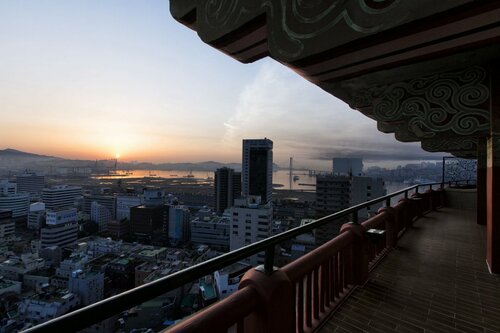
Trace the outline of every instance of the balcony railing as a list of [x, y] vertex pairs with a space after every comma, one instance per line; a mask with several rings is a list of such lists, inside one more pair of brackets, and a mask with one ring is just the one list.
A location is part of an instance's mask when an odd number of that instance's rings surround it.
[[[168, 330], [172, 332], [264, 332], [290, 331], [309, 332], [315, 329], [327, 315], [338, 306], [354, 287], [366, 281], [370, 267], [390, 248], [396, 245], [398, 237], [410, 225], [416, 216], [443, 204], [444, 198], [443, 183], [430, 183], [416, 185], [352, 207], [239, 249], [204, 262], [51, 320], [29, 329], [24, 332], [76, 332], [184, 285], [261, 252], [266, 252], [264, 265], [248, 271], [242, 279], [238, 291], [221, 301], [196, 313]], [[280, 269], [274, 268], [274, 250], [277, 245], [339, 219], [351, 217], [353, 222], [344, 224], [338, 236]], [[358, 225], [358, 211], [379, 203], [386, 203], [375, 216]], [[371, 238], [368, 229], [385, 230], [378, 237], [376, 232]], [[399, 197], [403, 197], [392, 208], [390, 203]], [[418, 193], [421, 188], [428, 189], [423, 193]]]

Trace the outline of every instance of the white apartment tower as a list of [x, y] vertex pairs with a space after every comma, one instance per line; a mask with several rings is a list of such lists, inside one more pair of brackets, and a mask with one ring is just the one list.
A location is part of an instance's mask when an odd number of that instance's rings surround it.
[[[231, 216], [230, 229], [230, 251], [232, 251], [272, 236], [272, 218], [273, 210], [270, 203], [265, 204], [261, 204], [259, 197], [253, 197], [249, 197], [235, 200], [235, 205], [228, 210]], [[263, 253], [250, 258], [249, 263], [253, 265], [262, 264], [264, 261]]]
[[242, 194], [244, 197], [251, 196], [260, 196], [263, 203], [270, 202], [272, 198], [272, 186], [273, 164], [273, 142], [266, 138], [262, 139], [243, 139], [242, 174]]

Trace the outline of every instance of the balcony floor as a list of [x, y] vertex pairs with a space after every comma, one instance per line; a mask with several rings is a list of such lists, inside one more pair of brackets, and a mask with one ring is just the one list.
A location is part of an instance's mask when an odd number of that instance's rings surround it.
[[485, 260], [485, 227], [475, 224], [475, 212], [443, 208], [436, 212], [430, 213], [416, 222], [413, 228], [406, 232], [400, 240], [397, 248], [391, 251], [370, 274], [369, 280], [363, 287], [356, 289], [339, 309], [318, 332], [486, 332], [500, 332], [500, 276], [489, 274]]

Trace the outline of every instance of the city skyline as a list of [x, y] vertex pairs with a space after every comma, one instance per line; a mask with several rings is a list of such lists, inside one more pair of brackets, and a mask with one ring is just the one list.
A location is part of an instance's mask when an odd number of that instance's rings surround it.
[[423, 152], [417, 143], [404, 144], [396, 141], [392, 135], [379, 133], [374, 122], [303, 79], [287, 68], [269, 59], [247, 65], [243, 65], [200, 43], [197, 35], [176, 23], [169, 14], [167, 1], [151, 1], [145, 4], [134, 1], [78, 1], [68, 2], [49, 0], [45, 1], [5, 1], [0, 4], [0, 108], [5, 129], [0, 135], [1, 147], [67, 158], [88, 159], [113, 158], [119, 154], [122, 161], [173, 162], [195, 162], [213, 160], [224, 162], [240, 161], [240, 139], [270, 137], [275, 143], [275, 162], [285, 166], [290, 155], [305, 166], [320, 168], [328, 167], [332, 157], [364, 157], [366, 161], [398, 161], [439, 159], [442, 155]]

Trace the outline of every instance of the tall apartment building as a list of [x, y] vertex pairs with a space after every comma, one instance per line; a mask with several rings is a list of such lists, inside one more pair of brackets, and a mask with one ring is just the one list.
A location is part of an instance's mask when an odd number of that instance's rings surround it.
[[264, 139], [247, 139], [243, 140], [242, 173], [242, 194], [244, 197], [253, 196], [260, 196], [263, 203], [271, 202], [272, 198], [272, 184], [273, 162], [273, 142], [266, 138]]
[[[351, 206], [366, 202], [385, 195], [388, 193], [385, 188], [385, 184], [382, 178], [360, 177], [352, 177], [351, 194]], [[384, 203], [379, 203], [358, 211], [358, 216], [361, 221], [369, 217], [374, 215], [383, 204]]]
[[170, 206], [169, 209], [168, 230], [168, 236], [170, 244], [176, 244], [180, 242], [188, 241], [190, 234], [189, 224], [190, 218], [190, 212], [186, 207], [182, 206]]
[[112, 215], [108, 208], [105, 206], [95, 201], [94, 200], [91, 204], [91, 208], [90, 215], [91, 220], [95, 222], [98, 226], [98, 231], [100, 232], [109, 230], [108, 229], [108, 224], [112, 219]]
[[82, 188], [78, 186], [64, 185], [57, 185], [42, 190], [42, 200], [46, 205], [46, 209], [54, 209], [68, 207], [73, 207], [77, 198], [82, 196]]
[[[270, 203], [262, 203], [259, 196], [251, 196], [249, 197], [235, 200], [234, 206], [229, 209], [231, 218], [230, 229], [230, 250], [232, 251], [272, 236], [272, 222], [273, 210]], [[253, 265], [261, 264], [265, 261], [262, 253], [249, 259], [249, 263]]]
[[23, 173], [16, 176], [17, 192], [24, 192], [29, 193], [31, 197], [38, 197], [41, 193], [45, 186], [45, 177], [42, 175], [37, 175], [36, 173], [28, 172]]
[[[382, 179], [373, 179], [369, 177], [362, 177], [343, 175], [323, 175], [316, 178], [316, 218], [320, 218], [335, 213], [353, 206], [376, 198], [385, 195], [386, 191], [384, 187], [384, 183]], [[350, 221], [351, 217], [345, 217], [321, 227], [315, 231], [316, 242], [319, 246], [339, 233], [340, 228], [342, 224]], [[358, 219], [361, 221], [373, 214], [383, 205], [380, 203], [358, 211]]]
[[224, 210], [233, 206], [234, 200], [241, 196], [241, 172], [236, 172], [230, 168], [224, 167], [216, 170], [214, 177], [214, 198], [215, 202], [214, 206], [216, 212], [220, 214], [224, 212]]

